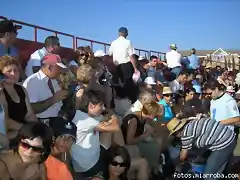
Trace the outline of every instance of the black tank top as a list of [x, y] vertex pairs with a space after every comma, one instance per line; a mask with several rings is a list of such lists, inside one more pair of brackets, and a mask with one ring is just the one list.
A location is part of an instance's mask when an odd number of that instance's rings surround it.
[[26, 95], [23, 89], [20, 85], [15, 84], [14, 87], [20, 99], [20, 102], [18, 103], [14, 102], [6, 90], [7, 89], [3, 89], [4, 94], [7, 102], [8, 104], [8, 114], [11, 119], [20, 123], [26, 123], [25, 118], [25, 117], [27, 113], [27, 108], [25, 100]]
[[137, 121], [137, 126], [135, 134], [135, 137], [137, 137], [143, 134], [144, 132], [145, 121], [143, 122], [141, 122], [139, 118], [134, 114], [129, 114], [125, 117], [123, 118], [125, 119], [123, 119], [121, 128], [125, 142], [126, 142], [127, 135], [127, 131], [129, 122], [127, 122], [131, 119], [135, 118]]

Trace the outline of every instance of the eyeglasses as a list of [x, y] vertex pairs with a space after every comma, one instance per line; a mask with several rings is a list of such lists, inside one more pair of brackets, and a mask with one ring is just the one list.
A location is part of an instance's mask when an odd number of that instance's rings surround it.
[[118, 166], [119, 165], [121, 167], [126, 167], [127, 165], [127, 164], [123, 162], [121, 163], [120, 163], [116, 161], [112, 161], [110, 164], [113, 166]]
[[32, 146], [29, 144], [25, 142], [21, 141], [20, 144], [20, 146], [26, 150], [29, 150], [31, 148], [33, 152], [39, 153], [43, 153], [44, 152], [44, 148], [40, 147]]

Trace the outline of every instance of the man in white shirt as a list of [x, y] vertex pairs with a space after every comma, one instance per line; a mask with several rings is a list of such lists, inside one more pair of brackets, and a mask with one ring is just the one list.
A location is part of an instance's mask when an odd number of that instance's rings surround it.
[[172, 44], [170, 47], [171, 51], [166, 53], [166, 57], [168, 68], [170, 68], [172, 73], [174, 73], [176, 77], [176, 79], [181, 71], [181, 54], [177, 52], [177, 48], [176, 44]]
[[[74, 171], [76, 172], [76, 180], [81, 172], [85, 175], [84, 176], [88, 178], [100, 173], [104, 175], [106, 170], [105, 161], [106, 161], [105, 157], [106, 151], [111, 145], [111, 134], [107, 133], [103, 138], [101, 134], [101, 139], [99, 135], [100, 132], [116, 132], [120, 131], [120, 129], [116, 115], [112, 115], [108, 121], [103, 121], [97, 120], [101, 115], [104, 109], [103, 103], [97, 94], [93, 91], [89, 91], [84, 93], [82, 99], [81, 107], [76, 112], [75, 116], [72, 121], [76, 124], [77, 128], [77, 139], [75, 144], [71, 148], [71, 154]], [[100, 138], [102, 142], [100, 144]]]
[[60, 47], [59, 38], [55, 36], [50, 36], [46, 38], [45, 41], [44, 47], [35, 51], [30, 57], [29, 61], [27, 62], [27, 66], [25, 68], [25, 73], [27, 76], [27, 77], [35, 73], [40, 69], [41, 65], [41, 61], [44, 56], [51, 53], [52, 54], [57, 54], [58, 51]]
[[128, 31], [126, 27], [121, 27], [118, 33], [119, 37], [115, 40], [112, 43], [109, 49], [109, 55], [114, 57], [113, 58], [113, 62], [117, 67], [117, 72], [119, 77], [123, 84], [123, 89], [126, 95], [132, 102], [132, 103], [136, 101], [137, 99], [136, 94], [137, 96], [137, 89], [133, 81], [132, 77], [134, 73], [134, 72], [138, 71], [137, 66], [135, 61], [131, 56], [136, 53], [135, 52], [135, 51], [131, 44], [130, 40], [126, 39], [128, 35]]
[[30, 76], [24, 81], [23, 86], [26, 88], [33, 110], [37, 116], [38, 117], [40, 118], [57, 117], [61, 108], [62, 104], [62, 100], [66, 98], [68, 94], [68, 90], [61, 90], [56, 79], [62, 69], [67, 67], [62, 63], [61, 58], [57, 55], [53, 54], [49, 54], [45, 56], [44, 56], [42, 60], [42, 65], [40, 70]]

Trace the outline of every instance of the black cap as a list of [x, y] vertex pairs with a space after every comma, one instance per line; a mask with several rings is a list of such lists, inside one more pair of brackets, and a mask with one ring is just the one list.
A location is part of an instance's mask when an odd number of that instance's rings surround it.
[[22, 29], [22, 26], [18, 25], [16, 25], [10, 20], [4, 20], [0, 21], [0, 33], [4, 33], [4, 34], [8, 32], [18, 33], [17, 32], [17, 30]]
[[56, 138], [62, 135], [70, 135], [75, 139], [76, 139], [77, 127], [73, 122], [66, 120], [60, 117], [59, 118], [53, 119], [52, 118], [49, 122], [49, 126], [51, 127], [54, 137]]
[[127, 28], [123, 27], [119, 28], [119, 30], [120, 33], [128, 34], [128, 32]]

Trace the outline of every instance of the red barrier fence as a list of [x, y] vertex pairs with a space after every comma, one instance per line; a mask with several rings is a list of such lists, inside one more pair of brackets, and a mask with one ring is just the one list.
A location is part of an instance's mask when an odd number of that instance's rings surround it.
[[[20, 21], [16, 20], [12, 20], [12, 22], [13, 22], [20, 25], [29, 27], [34, 28], [34, 41], [37, 42], [38, 42], [38, 30], [41, 30], [50, 32], [57, 36], [60, 35], [61, 35], [73, 38], [72, 39], [72, 48], [75, 49], [79, 46], [81, 46], [81, 43], [78, 42], [81, 42], [88, 43], [92, 49], [94, 49], [94, 45], [102, 45], [104, 50], [106, 54], [107, 52], [107, 47], [110, 47], [110, 44], [93, 40], [79, 37], [76, 37], [73, 35], [65, 33], [50, 29], [38, 26]], [[154, 54], [155, 55], [156, 53], [158, 57], [162, 57], [160, 56], [163, 55], [165, 56], [165, 53], [161, 53], [161, 52], [145, 50], [136, 48], [136, 54], [138, 54], [140, 56], [149, 57]], [[3, 16], [0, 16], [0, 19], [9, 19]]]

